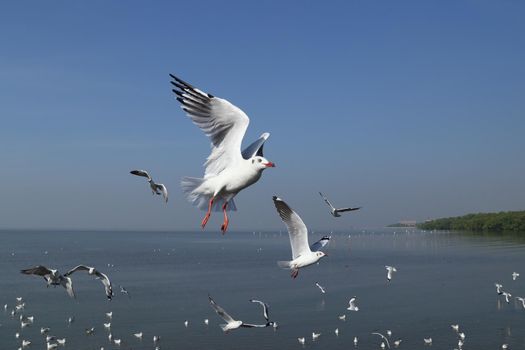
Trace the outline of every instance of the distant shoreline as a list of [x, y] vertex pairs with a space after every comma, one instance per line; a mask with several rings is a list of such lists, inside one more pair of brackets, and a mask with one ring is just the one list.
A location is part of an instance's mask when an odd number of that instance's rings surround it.
[[423, 223], [418, 223], [417, 228], [425, 230], [447, 230], [462, 231], [485, 232], [483, 231], [500, 232], [508, 231], [517, 232], [521, 231], [525, 233], [525, 211], [508, 211], [509, 212], [467, 214], [463, 216], [442, 218], [427, 221]]

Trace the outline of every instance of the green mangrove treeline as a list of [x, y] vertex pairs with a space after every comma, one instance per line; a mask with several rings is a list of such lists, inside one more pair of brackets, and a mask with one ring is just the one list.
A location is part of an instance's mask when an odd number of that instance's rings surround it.
[[521, 231], [525, 232], [525, 211], [511, 211], [507, 212], [470, 214], [458, 217], [441, 218], [418, 224], [418, 228], [428, 230], [454, 230], [477, 231], [494, 231], [498, 232], [507, 231]]

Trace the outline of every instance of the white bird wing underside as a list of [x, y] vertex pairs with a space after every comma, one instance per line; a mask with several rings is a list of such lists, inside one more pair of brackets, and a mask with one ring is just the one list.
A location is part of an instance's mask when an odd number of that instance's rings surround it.
[[286, 225], [289, 234], [292, 252], [292, 258], [295, 259], [299, 256], [311, 252], [308, 242], [308, 236], [307, 227], [297, 213], [296, 213], [281, 199], [274, 196], [273, 198], [275, 206], [282, 220]]
[[215, 303], [215, 301], [209, 295], [209, 300], [210, 304], [217, 314], [222, 318], [228, 323], [231, 323], [236, 321], [222, 308], [222, 307]]
[[249, 124], [249, 117], [240, 109], [226, 100], [211, 95], [203, 92], [180, 79], [170, 74], [174, 81], [170, 82], [178, 89], [172, 89], [177, 96], [177, 100], [182, 104], [182, 108], [197, 126], [211, 139], [212, 147], [211, 153], [204, 164], [205, 168], [205, 178], [217, 175], [226, 168], [242, 160], [241, 149], [242, 140]]

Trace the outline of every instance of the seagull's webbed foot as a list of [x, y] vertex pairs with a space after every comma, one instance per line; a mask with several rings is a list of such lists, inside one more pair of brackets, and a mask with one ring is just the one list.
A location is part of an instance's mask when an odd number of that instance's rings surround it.
[[293, 269], [291, 275], [291, 276], [293, 279], [297, 278], [298, 274], [299, 274], [299, 270], [297, 269]]
[[201, 223], [201, 228], [204, 229], [209, 219], [211, 214], [211, 210], [213, 205], [214, 199], [214, 197], [212, 197], [209, 202], [208, 210], [206, 214]]
[[223, 205], [222, 210], [223, 208], [224, 219], [223, 224], [221, 225], [221, 229], [223, 236], [226, 232], [229, 224], [229, 220], [226, 212], [227, 204], [228, 204], [227, 202]]

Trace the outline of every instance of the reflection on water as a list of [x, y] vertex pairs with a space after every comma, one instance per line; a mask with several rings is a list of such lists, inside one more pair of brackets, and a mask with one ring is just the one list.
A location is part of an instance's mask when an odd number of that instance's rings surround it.
[[[353, 346], [354, 335], [359, 337], [358, 349], [379, 349], [380, 338], [370, 333], [392, 331], [392, 340], [402, 338], [401, 349], [420, 349], [424, 347], [423, 338], [433, 337], [433, 348], [456, 348], [458, 339], [450, 325], [458, 323], [466, 336], [464, 349], [499, 349], [504, 342], [514, 349], [525, 349], [525, 310], [514, 297], [525, 296], [525, 234], [468, 234], [427, 232], [399, 229], [332, 232], [333, 239], [327, 250], [329, 256], [320, 263], [303, 270], [295, 281], [277, 266], [275, 261], [289, 259], [290, 251], [287, 234], [275, 232], [229, 233], [224, 237], [217, 233], [115, 232], [40, 232], [0, 231], [0, 266], [3, 272], [0, 281], [0, 305], [8, 303], [8, 310], [0, 313], [0, 349], [17, 349], [23, 339], [33, 340], [32, 349], [45, 348], [45, 342], [39, 328], [50, 327], [52, 335], [68, 338], [66, 349], [111, 349], [103, 323], [107, 321], [106, 312], [113, 311], [111, 331], [114, 337], [123, 339], [120, 349], [153, 349], [152, 336], [160, 334], [162, 349], [263, 349], [300, 348], [297, 337], [306, 337], [305, 348], [346, 349]], [[78, 300], [70, 300], [62, 288], [46, 288], [43, 279], [19, 274], [19, 269], [41, 264], [57, 268], [63, 272], [79, 263], [91, 264], [110, 275], [117, 293], [121, 284], [129, 291], [131, 298], [119, 294], [110, 302], [105, 299], [102, 284], [88, 275], [73, 275]], [[260, 308], [248, 301], [256, 297], [270, 304], [270, 317], [279, 323], [280, 329], [240, 329], [225, 336], [217, 325], [222, 322], [208, 305], [208, 293], [233, 316], [246, 322], [261, 323], [263, 319]], [[19, 315], [9, 316], [17, 295], [26, 299], [25, 315], [36, 317], [33, 325], [20, 330]], [[513, 297], [509, 304], [496, 293], [494, 282], [500, 282]], [[356, 295], [360, 311], [347, 311], [348, 299]], [[394, 265], [398, 271], [389, 283], [386, 278], [385, 265]], [[95, 334], [87, 337], [83, 329], [95, 326]], [[312, 331], [323, 333], [317, 341], [310, 340]], [[512, 271], [522, 272], [522, 277], [512, 281]], [[132, 333], [144, 332], [143, 340], [136, 339]], [[315, 282], [326, 288], [326, 294], [321, 293]], [[311, 241], [322, 236], [323, 232], [312, 234]], [[75, 321], [68, 325], [67, 318], [75, 316]], [[20, 340], [15, 338], [15, 332], [21, 332]], [[346, 322], [338, 318], [346, 314]], [[339, 337], [333, 333], [338, 327]]]

